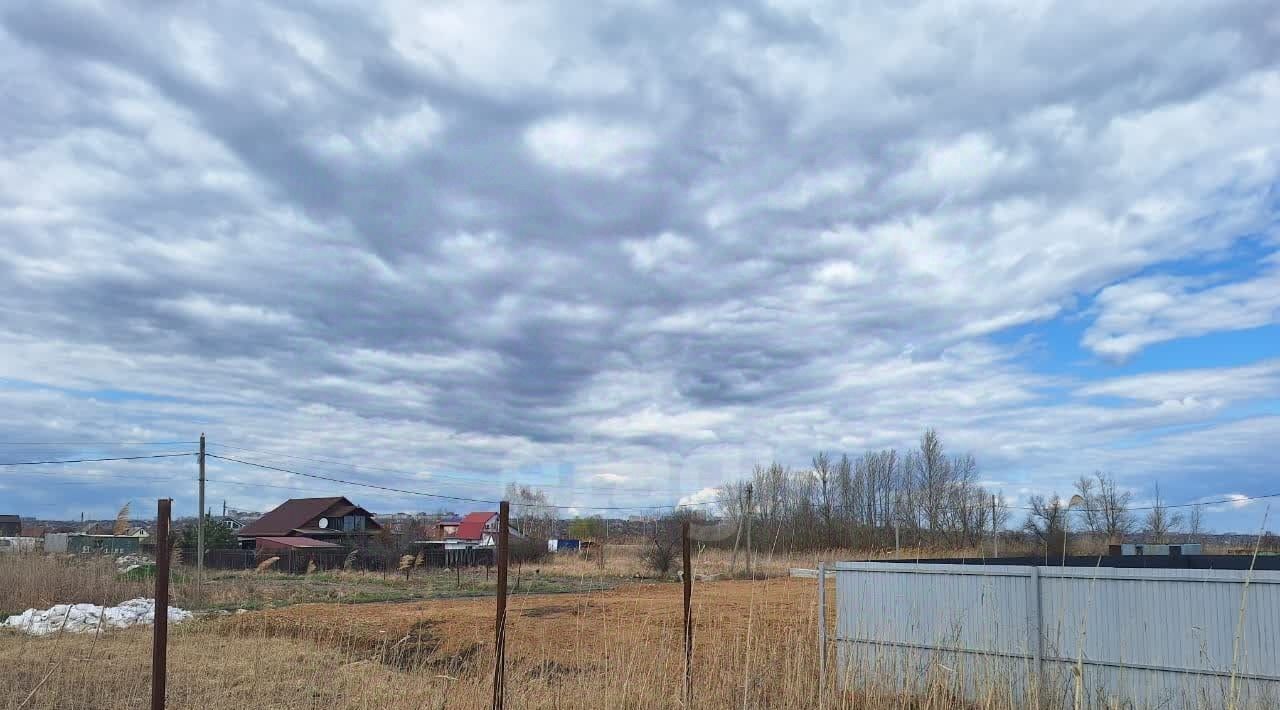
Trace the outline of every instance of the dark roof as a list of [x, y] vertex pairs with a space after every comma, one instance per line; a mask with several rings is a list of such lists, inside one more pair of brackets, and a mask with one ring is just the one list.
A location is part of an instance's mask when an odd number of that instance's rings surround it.
[[20, 524], [21, 522], [20, 516], [16, 515], [9, 515], [0, 515], [0, 523], [16, 523]]
[[460, 523], [455, 535], [456, 538], [464, 540], [481, 540], [483, 537], [484, 527], [492, 518], [498, 514], [494, 512], [473, 512], [465, 516]]
[[335, 497], [290, 499], [237, 532], [239, 536], [249, 537], [264, 536], [289, 536], [294, 530], [302, 527], [338, 504], [353, 505], [347, 498], [339, 496]]
[[283, 537], [271, 536], [257, 537], [258, 544], [267, 543], [268, 546], [274, 545], [278, 546], [294, 548], [327, 549], [340, 549], [341, 546], [333, 543], [302, 536]]

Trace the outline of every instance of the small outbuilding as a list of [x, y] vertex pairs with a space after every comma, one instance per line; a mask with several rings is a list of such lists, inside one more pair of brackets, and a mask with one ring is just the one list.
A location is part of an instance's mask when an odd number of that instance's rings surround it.
[[260, 561], [275, 557], [280, 558], [274, 565], [275, 569], [283, 571], [304, 572], [313, 564], [317, 569], [328, 569], [341, 566], [346, 554], [346, 549], [336, 543], [300, 536], [267, 536], [256, 538], [256, 558]]
[[20, 515], [0, 515], [0, 537], [20, 537], [22, 526]]
[[84, 553], [117, 554], [135, 554], [140, 552], [143, 538], [131, 535], [94, 535], [83, 533], [46, 533], [44, 547], [45, 552], [79, 554]]
[[576, 553], [582, 551], [582, 541], [577, 539], [554, 538], [547, 541], [548, 552], [557, 553]]

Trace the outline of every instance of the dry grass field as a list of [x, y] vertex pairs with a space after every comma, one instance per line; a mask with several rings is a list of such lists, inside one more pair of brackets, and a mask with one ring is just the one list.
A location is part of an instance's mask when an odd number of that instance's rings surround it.
[[[173, 629], [170, 653], [170, 707], [181, 708], [487, 708], [491, 684], [493, 604], [491, 598], [388, 604], [315, 604], [205, 618]], [[518, 595], [511, 600], [508, 642], [510, 708], [679, 708], [682, 666], [679, 585], [657, 582], [586, 594]], [[695, 598], [697, 707], [812, 707], [817, 697], [814, 581], [780, 580], [699, 583]], [[99, 636], [68, 636], [33, 639], [11, 635], [0, 636], [0, 685], [10, 690], [0, 708], [99, 708], [106, 697], [111, 707], [144, 707], [147, 698], [150, 639], [146, 628]]]
[[[242, 606], [259, 608], [238, 613], [208, 610], [198, 620], [171, 628], [168, 707], [225, 710], [247, 708], [488, 708], [491, 688], [494, 606], [492, 597], [376, 602], [365, 596], [328, 603], [294, 603], [276, 587], [312, 590], [327, 579], [362, 590], [391, 580], [367, 573], [332, 573], [307, 577], [245, 572], [210, 582], [211, 607], [230, 608], [240, 593]], [[634, 580], [643, 571], [637, 557], [621, 548], [604, 563], [572, 557], [520, 570], [522, 591], [511, 597], [508, 630], [508, 708], [682, 708], [681, 585], [670, 581]], [[819, 705], [815, 580], [781, 578], [702, 581], [695, 583], [694, 708], [810, 708]], [[98, 635], [33, 638], [0, 631], [0, 709], [145, 708], [149, 691], [150, 630], [146, 628]], [[146, 593], [145, 582], [123, 580], [103, 566], [29, 561], [0, 563], [0, 597], [6, 610], [71, 601], [109, 602]], [[827, 694], [826, 707], [902, 707], [906, 700], [865, 688], [859, 696]], [[702, 578], [728, 573], [728, 554], [704, 550], [694, 573]], [[758, 559], [758, 574], [780, 574], [789, 566], [813, 566], [816, 557]], [[598, 590], [572, 593], [536, 594], [538, 577]], [[917, 707], [954, 707], [944, 693], [910, 701]], [[440, 585], [443, 573], [396, 580], [395, 585]], [[22, 582], [15, 574], [45, 573], [47, 584]], [[192, 593], [185, 578], [174, 586], [178, 603]], [[478, 576], [468, 593], [484, 593]]]
[[[363, 572], [332, 572], [303, 575], [249, 572], [211, 573], [202, 605], [195, 596], [189, 569], [179, 567], [174, 582], [174, 604], [204, 610], [196, 621], [171, 628], [168, 707], [213, 710], [256, 708], [488, 708], [491, 687], [494, 603], [490, 593], [494, 580], [483, 572], [415, 572], [412, 577]], [[508, 635], [508, 708], [679, 708], [683, 667], [680, 584], [650, 578], [639, 557], [639, 547], [613, 546], [604, 560], [565, 556], [513, 570]], [[694, 708], [957, 708], [945, 687], [920, 697], [904, 698], [851, 677], [844, 693], [819, 693], [816, 581], [785, 578], [788, 568], [855, 556], [848, 551], [756, 557], [755, 580], [729, 578], [731, 553], [709, 549], [696, 552]], [[149, 691], [150, 629], [136, 629], [98, 635], [31, 638], [0, 631], [0, 710], [145, 706]], [[0, 613], [64, 602], [112, 603], [135, 596], [150, 596], [149, 581], [122, 578], [108, 561], [24, 556], [0, 559]], [[997, 690], [980, 707], [1011, 707]]]

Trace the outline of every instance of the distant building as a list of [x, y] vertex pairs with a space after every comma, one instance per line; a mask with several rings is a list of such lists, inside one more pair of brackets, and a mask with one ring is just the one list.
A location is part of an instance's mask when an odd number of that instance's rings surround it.
[[47, 530], [44, 526], [24, 526], [21, 530], [20, 537], [33, 538], [43, 540]]
[[233, 532], [237, 532], [247, 526], [246, 523], [238, 519], [230, 517], [222, 517], [217, 521], [218, 525], [224, 527]]
[[583, 541], [577, 539], [559, 538], [555, 538], [547, 540], [548, 551], [553, 553], [580, 552], [583, 548]]
[[[500, 525], [499, 513], [485, 511], [469, 513], [457, 522], [456, 528], [441, 537], [445, 550], [454, 550], [478, 548], [495, 548]], [[508, 532], [512, 539], [521, 539], [525, 536], [511, 527]]]
[[264, 538], [306, 538], [329, 542], [345, 541], [360, 545], [382, 530], [382, 526], [376, 521], [371, 513], [344, 497], [291, 499], [236, 532], [243, 548], [253, 548], [258, 546], [258, 540]]
[[22, 525], [20, 515], [0, 515], [0, 537], [16, 537], [20, 536]]
[[446, 539], [456, 534], [461, 523], [461, 519], [448, 519], [438, 522], [436, 526], [438, 539]]
[[46, 533], [44, 547], [45, 552], [78, 554], [83, 553], [124, 554], [134, 554], [140, 552], [143, 537], [128, 535], [117, 536], [80, 533]]
[[1198, 543], [1170, 544], [1142, 544], [1111, 544], [1108, 551], [1110, 556], [1169, 556], [1176, 557], [1184, 555], [1202, 555], [1202, 545]]

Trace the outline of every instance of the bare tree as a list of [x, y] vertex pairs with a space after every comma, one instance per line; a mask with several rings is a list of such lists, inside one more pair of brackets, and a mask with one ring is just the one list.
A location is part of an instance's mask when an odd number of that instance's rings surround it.
[[924, 516], [924, 523], [930, 531], [937, 531], [943, 528], [947, 490], [951, 480], [950, 463], [945, 456], [941, 440], [936, 431], [931, 428], [925, 431], [921, 438], [919, 454], [914, 459], [914, 472], [921, 497], [921, 511]]
[[1060, 554], [1064, 549], [1068, 520], [1067, 516], [1068, 508], [1057, 494], [1047, 500], [1041, 495], [1032, 496], [1029, 501], [1031, 509], [1024, 523], [1023, 529], [1035, 539], [1044, 550], [1046, 559], [1052, 554]]
[[1075, 482], [1075, 489], [1085, 502], [1082, 510], [1087, 527], [1093, 533], [1104, 536], [1109, 544], [1119, 542], [1134, 530], [1134, 520], [1130, 508], [1132, 492], [1121, 490], [1112, 475], [1096, 470], [1092, 478], [1083, 476]]
[[1160, 544], [1169, 542], [1170, 534], [1180, 528], [1184, 522], [1181, 512], [1173, 511], [1161, 500], [1158, 481], [1155, 485], [1155, 495], [1153, 504], [1145, 518], [1143, 532], [1149, 536], [1150, 542]]
[[542, 541], [545, 548], [545, 541], [555, 536], [555, 529], [559, 512], [554, 508], [546, 492], [536, 488], [513, 482], [506, 486], [506, 498], [511, 504], [511, 514], [514, 519], [513, 526], [523, 534], [534, 541]]
[[813, 473], [818, 483], [819, 507], [823, 524], [823, 534], [830, 536], [832, 529], [834, 506], [834, 479], [836, 471], [829, 456], [824, 452], [819, 452], [813, 459]]
[[1187, 542], [1197, 542], [1201, 537], [1209, 532], [1205, 527], [1203, 519], [1204, 509], [1205, 505], [1199, 504], [1191, 506], [1187, 515], [1185, 530]]

